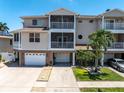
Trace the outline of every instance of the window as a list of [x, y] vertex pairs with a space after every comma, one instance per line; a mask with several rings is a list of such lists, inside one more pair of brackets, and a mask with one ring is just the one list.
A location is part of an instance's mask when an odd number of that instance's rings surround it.
[[14, 41], [17, 41], [18, 43], [19, 39], [19, 33], [15, 33], [14, 36]]
[[34, 33], [29, 33], [29, 42], [34, 42]]
[[39, 33], [35, 33], [35, 42], [40, 42], [40, 34]]
[[10, 45], [12, 45], [12, 39], [10, 39]]
[[93, 20], [89, 20], [89, 23], [93, 23], [95, 21]]
[[82, 20], [79, 20], [78, 23], [82, 23]]
[[29, 33], [29, 42], [40, 42], [40, 33]]
[[32, 25], [37, 25], [37, 20], [32, 20]]
[[84, 37], [82, 35], [78, 35], [78, 39], [82, 39]]

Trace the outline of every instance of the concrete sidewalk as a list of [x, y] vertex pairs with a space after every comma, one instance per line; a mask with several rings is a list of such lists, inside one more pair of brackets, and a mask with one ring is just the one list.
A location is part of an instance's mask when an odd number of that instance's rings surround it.
[[77, 82], [77, 83], [80, 89], [81, 88], [90, 88], [94, 87], [99, 88], [104, 88], [102, 87], [107, 88], [105, 87], [110, 88], [117, 88], [117, 87], [121, 88], [119, 87], [124, 88], [124, 81], [84, 81], [82, 82]]
[[80, 91], [77, 84], [76, 80], [73, 74], [72, 68], [70, 67], [53, 67], [49, 80], [47, 86], [46, 91], [53, 92], [79, 92]]

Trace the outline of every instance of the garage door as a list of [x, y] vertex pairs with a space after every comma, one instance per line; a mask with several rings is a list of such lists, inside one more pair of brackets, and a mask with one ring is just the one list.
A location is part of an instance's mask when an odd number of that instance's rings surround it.
[[25, 65], [39, 66], [41, 66], [46, 64], [46, 54], [44, 53], [25, 53]]
[[56, 53], [55, 56], [55, 62], [61, 62], [59, 63], [64, 62], [70, 62], [70, 54], [68, 53]]

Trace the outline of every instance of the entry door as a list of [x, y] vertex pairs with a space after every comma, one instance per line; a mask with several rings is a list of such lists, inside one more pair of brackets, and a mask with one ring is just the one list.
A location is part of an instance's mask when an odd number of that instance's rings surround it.
[[55, 62], [59, 63], [70, 62], [70, 54], [68, 53], [55, 53]]

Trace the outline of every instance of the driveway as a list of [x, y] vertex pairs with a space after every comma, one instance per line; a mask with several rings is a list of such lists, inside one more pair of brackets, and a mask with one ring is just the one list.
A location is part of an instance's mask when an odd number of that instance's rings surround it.
[[31, 89], [34, 83], [38, 77], [42, 69], [41, 67], [37, 68], [39, 67], [8, 67], [6, 66], [0, 69], [0, 92], [3, 91], [9, 91], [9, 92], [13, 91], [26, 92], [30, 92]]
[[71, 67], [53, 67], [49, 80], [47, 84], [47, 86], [46, 91], [53, 92], [79, 92], [79, 89], [75, 78], [72, 71]]

